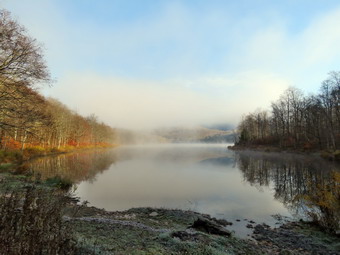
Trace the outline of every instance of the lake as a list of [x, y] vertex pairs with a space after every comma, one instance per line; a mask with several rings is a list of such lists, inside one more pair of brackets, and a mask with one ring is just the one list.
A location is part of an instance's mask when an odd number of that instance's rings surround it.
[[76, 184], [75, 194], [83, 201], [88, 201], [90, 205], [112, 211], [119, 210], [124, 210], [135, 207], [151, 207], [174, 208], [197, 211], [233, 222], [229, 229], [234, 230], [238, 236], [245, 237], [252, 232], [246, 226], [251, 219], [257, 223], [265, 223], [272, 226], [278, 225], [280, 219], [306, 217], [306, 213], [317, 209], [310, 205], [315, 195], [318, 196], [316, 188], [330, 184], [334, 173], [339, 173], [338, 166], [330, 164], [319, 158], [294, 155], [285, 153], [235, 152], [227, 149], [228, 144], [158, 144], [156, 145], [145, 145], [123, 146], [108, 150], [85, 151], [48, 157], [39, 158], [29, 162], [27, 167], [45, 179], [55, 176], [71, 180]]

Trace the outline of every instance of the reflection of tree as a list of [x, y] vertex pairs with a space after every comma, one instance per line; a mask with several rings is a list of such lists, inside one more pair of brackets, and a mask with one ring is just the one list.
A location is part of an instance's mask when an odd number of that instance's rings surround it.
[[47, 157], [42, 157], [35, 160], [27, 163], [25, 167], [30, 171], [40, 175], [42, 179], [51, 178], [57, 176], [63, 179], [71, 180], [72, 182], [77, 183], [86, 180], [93, 180], [97, 174], [102, 172], [108, 169], [116, 160], [115, 156], [113, 152], [108, 150], [98, 150], [94, 151], [87, 151], [65, 154]]
[[340, 213], [340, 175], [339, 166], [333, 165], [321, 160], [316, 160], [309, 157], [297, 156], [288, 155], [284, 156], [276, 154], [250, 153], [239, 152], [237, 156], [238, 165], [243, 174], [245, 180], [259, 189], [263, 186], [273, 186], [275, 192], [274, 197], [281, 202], [291, 210], [297, 213], [303, 212], [329, 229], [335, 229], [339, 227]]

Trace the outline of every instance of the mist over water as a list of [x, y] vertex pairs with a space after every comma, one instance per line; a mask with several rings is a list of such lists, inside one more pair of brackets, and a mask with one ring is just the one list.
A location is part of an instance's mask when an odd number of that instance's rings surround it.
[[286, 154], [234, 152], [227, 149], [228, 144], [196, 144], [156, 144], [123, 146], [110, 150], [89, 151], [36, 159], [28, 164], [28, 168], [40, 173], [43, 178], [57, 176], [74, 181], [77, 187], [76, 194], [83, 201], [89, 201], [90, 205], [109, 210], [125, 210], [135, 207], [152, 207], [175, 208], [195, 211], [226, 219], [235, 223], [229, 229], [235, 230], [237, 235], [245, 237], [252, 231], [246, 227], [250, 220], [260, 223], [264, 222], [272, 226], [276, 226], [276, 220], [271, 216], [278, 214], [290, 217], [294, 216], [303, 217], [307, 207], [304, 200], [308, 194], [312, 194], [317, 188], [310, 186], [314, 181], [316, 185], [323, 185], [330, 181], [332, 171], [337, 168], [319, 159]]
[[264, 187], [261, 192], [245, 181], [238, 168], [234, 152], [227, 150], [227, 144], [166, 144], [164, 145], [151, 145], [129, 146], [118, 148], [116, 153], [117, 161], [107, 170], [90, 182], [85, 181], [78, 185], [77, 194], [84, 200], [90, 201], [91, 205], [109, 210], [124, 210], [134, 207], [154, 207], [175, 208], [187, 210], [191, 210], [234, 221], [232, 228], [242, 237], [251, 232], [244, 227], [246, 222], [237, 222], [236, 219], [255, 219], [260, 222], [275, 223], [270, 215], [278, 213], [289, 216], [286, 208], [279, 202], [273, 199], [273, 193], [271, 187]]

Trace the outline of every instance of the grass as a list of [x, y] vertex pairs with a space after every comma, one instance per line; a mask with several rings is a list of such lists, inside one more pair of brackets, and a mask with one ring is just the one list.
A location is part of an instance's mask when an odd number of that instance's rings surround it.
[[[122, 212], [108, 212], [92, 207], [83, 207], [69, 223], [74, 231], [79, 244], [82, 249], [83, 254], [137, 254], [146, 255], [153, 254], [157, 255], [168, 254], [178, 255], [182, 254], [195, 255], [261, 254], [247, 241], [232, 237], [225, 237], [199, 232], [192, 234], [188, 234], [188, 238], [179, 238], [174, 234], [186, 230], [197, 218], [199, 214], [188, 211], [148, 208], [138, 208], [132, 209]], [[129, 226], [98, 221], [86, 221], [81, 217], [96, 217], [108, 219], [116, 219], [132, 222], [136, 222], [144, 224], [158, 230], [162, 228], [163, 232], [153, 231], [149, 229], [143, 229], [130, 224]], [[150, 216], [150, 212], [157, 212], [158, 216]]]

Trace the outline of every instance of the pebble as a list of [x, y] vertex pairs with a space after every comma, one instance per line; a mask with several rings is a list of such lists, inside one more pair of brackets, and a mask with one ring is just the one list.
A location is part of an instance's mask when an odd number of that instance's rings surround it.
[[158, 213], [154, 211], [155, 212], [153, 212], [148, 215], [154, 217], [159, 215], [158, 214]]

